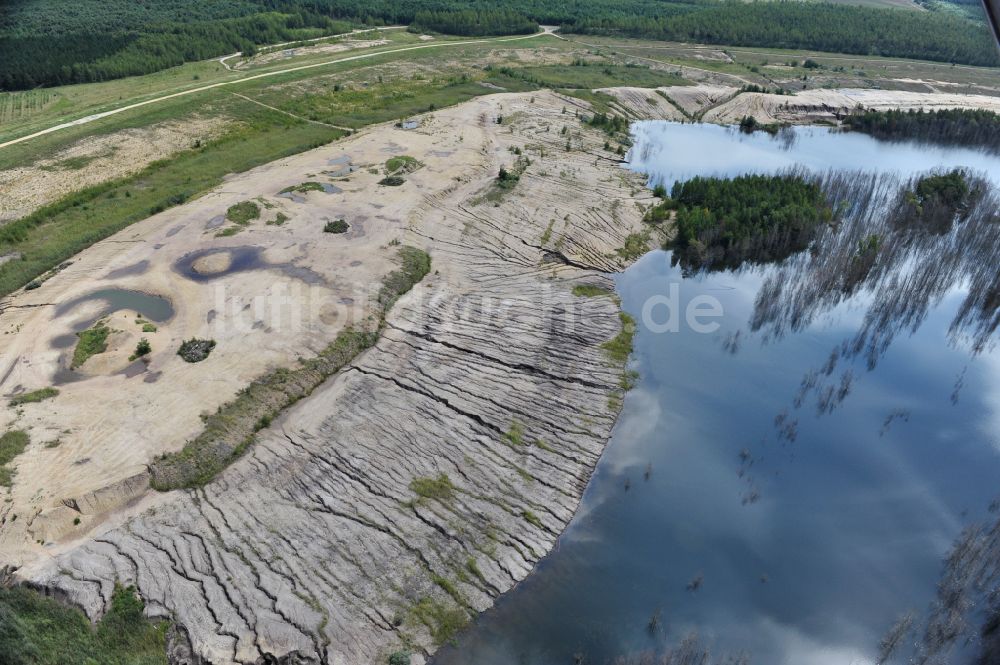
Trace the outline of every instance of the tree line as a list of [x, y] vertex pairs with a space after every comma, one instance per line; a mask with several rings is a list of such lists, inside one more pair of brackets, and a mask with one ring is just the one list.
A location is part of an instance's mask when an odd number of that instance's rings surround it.
[[473, 36], [531, 34], [538, 31], [538, 23], [512, 10], [469, 10], [451, 11], [422, 11], [416, 13], [409, 27], [411, 32], [436, 32], [454, 35]]
[[499, 10], [493, 0], [224, 0], [209, 3], [184, 0], [138, 3], [127, 0], [82, 0], [74, 4], [51, 0], [8, 0], [0, 17], [0, 89], [7, 90], [104, 80], [148, 73], [190, 61], [215, 57], [238, 50], [252, 52], [254, 45], [296, 40], [343, 31], [348, 23], [356, 25], [412, 24], [415, 29], [471, 36], [531, 33], [539, 23], [560, 25], [565, 32], [735, 45], [792, 48], [916, 58], [976, 65], [1000, 65], [985, 25], [938, 13], [790, 1], [754, 2], [730, 0], [507, 0]]
[[0, 90], [28, 89], [40, 86], [61, 85], [102, 81], [150, 73], [189, 62], [207, 59], [239, 51], [254, 53], [257, 44], [273, 43], [346, 32], [352, 27], [349, 23], [310, 13], [296, 14], [264, 13], [239, 18], [191, 23], [169, 23], [142, 31], [83, 34], [21, 36], [0, 38]]
[[1000, 114], [981, 109], [943, 109], [928, 111], [911, 109], [906, 111], [899, 110], [877, 111], [866, 110], [849, 115], [842, 121], [845, 127], [868, 134], [881, 140], [915, 140], [947, 145], [957, 145], [983, 149], [1000, 154]]
[[566, 27], [574, 32], [744, 46], [805, 49], [864, 55], [891, 56], [995, 67], [1000, 62], [986, 25], [936, 13], [871, 8], [847, 5], [792, 1], [748, 2], [737, 0], [701, 6], [697, 9], [656, 17], [590, 17], [581, 19]]
[[796, 173], [776, 175], [745, 175], [734, 178], [698, 177], [674, 184], [669, 197], [651, 211], [647, 219], [654, 222], [666, 219], [668, 211], [673, 210], [676, 230], [673, 260], [687, 270], [736, 268], [745, 262], [761, 263], [778, 260], [806, 248], [820, 225], [832, 220], [833, 212], [824, 195], [819, 182]]

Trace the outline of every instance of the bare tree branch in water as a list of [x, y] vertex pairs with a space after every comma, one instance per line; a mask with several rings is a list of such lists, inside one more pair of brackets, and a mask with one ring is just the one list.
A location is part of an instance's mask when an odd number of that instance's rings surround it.
[[974, 353], [983, 349], [1000, 322], [1000, 272], [995, 261], [1000, 254], [1000, 220], [997, 194], [982, 177], [964, 173], [968, 189], [955, 209], [932, 198], [914, 198], [927, 176], [901, 183], [896, 175], [832, 172], [822, 177], [822, 187], [839, 218], [816, 237], [810, 250], [789, 259], [768, 277], [758, 293], [750, 329], [764, 331], [770, 339], [807, 328], [818, 316], [833, 309], [862, 289], [872, 297], [859, 332], [842, 348], [848, 356], [864, 355], [871, 369], [899, 332], [917, 330], [933, 305], [954, 288], [966, 283], [970, 290], [949, 331], [954, 342], [967, 341]]
[[618, 657], [612, 661], [612, 665], [750, 665], [750, 657], [746, 654], [725, 656], [720, 659], [713, 660], [707, 647], [703, 646], [696, 634], [692, 633], [682, 640], [679, 645], [664, 652], [647, 651]]
[[912, 612], [905, 614], [896, 622], [879, 643], [879, 651], [876, 660], [876, 665], [883, 665], [889, 662], [906, 638], [911, 632], [915, 618]]
[[977, 647], [979, 665], [992, 665], [1000, 661], [1000, 518], [972, 525], [962, 532], [945, 561], [936, 597], [927, 617], [915, 662], [919, 665], [944, 665], [951, 662], [951, 651], [956, 644], [971, 644]]

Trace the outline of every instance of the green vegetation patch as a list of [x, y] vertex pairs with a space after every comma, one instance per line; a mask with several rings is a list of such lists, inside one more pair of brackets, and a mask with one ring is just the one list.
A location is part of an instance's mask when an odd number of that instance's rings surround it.
[[0, 588], [0, 662], [9, 665], [167, 665], [166, 642], [167, 622], [152, 622], [143, 617], [144, 603], [137, 596], [134, 588], [116, 585], [109, 610], [95, 627], [80, 610], [66, 606], [33, 590], [21, 587]]
[[431, 262], [430, 256], [424, 251], [408, 246], [402, 246], [397, 253], [397, 258], [400, 264], [400, 268], [391, 272], [384, 278], [383, 283], [378, 295], [378, 300], [383, 316], [389, 310], [399, 297], [407, 292], [430, 272]]
[[963, 171], [956, 169], [944, 174], [935, 174], [922, 177], [918, 180], [914, 191], [919, 205], [925, 205], [937, 203], [955, 211], [964, 203], [970, 192], [970, 188]]
[[778, 260], [807, 248], [818, 228], [833, 219], [833, 212], [817, 181], [797, 174], [747, 175], [731, 179], [711, 177], [698, 177], [674, 184], [670, 198], [659, 205], [676, 213], [675, 259], [687, 270], [735, 268], [746, 262], [761, 263]]
[[94, 355], [102, 353], [107, 350], [107, 339], [112, 330], [103, 322], [99, 322], [92, 327], [86, 330], [77, 333], [78, 341], [75, 348], [71, 364], [71, 368], [77, 368], [83, 365], [88, 359]]
[[290, 219], [287, 215], [281, 212], [278, 212], [275, 218], [266, 222], [266, 225], [280, 226]]
[[525, 444], [524, 437], [524, 429], [522, 424], [513, 420], [507, 432], [502, 435], [504, 441], [513, 446], [522, 446]]
[[243, 201], [228, 208], [226, 215], [226, 219], [234, 223], [241, 225], [246, 225], [260, 217], [261, 210], [259, 204], [253, 201]]
[[146, 356], [152, 352], [152, 348], [149, 342], [146, 338], [141, 338], [136, 347], [135, 351], [129, 358], [130, 361], [134, 361], [138, 359]]
[[345, 233], [350, 228], [346, 221], [342, 219], [330, 221], [325, 223], [323, 231], [327, 233], [340, 234]]
[[[0, 486], [10, 487], [13, 481], [14, 471], [9, 465], [19, 455], [24, 451], [30, 442], [30, 438], [28, 434], [21, 430], [11, 430], [0, 436]], [[0, 633], [0, 639], [2, 639], [2, 633]]]
[[545, 527], [538, 516], [530, 510], [526, 509], [522, 511], [522, 516], [526, 521], [540, 529]]
[[573, 287], [572, 292], [575, 296], [582, 297], [597, 297], [614, 296], [614, 292], [606, 288], [597, 285], [589, 284], [578, 284]]
[[201, 362], [207, 358], [216, 345], [215, 340], [205, 340], [193, 338], [183, 342], [177, 352], [186, 362], [191, 363]]
[[58, 396], [59, 390], [51, 387], [48, 387], [21, 394], [16, 396], [10, 400], [9, 404], [11, 407], [29, 403], [35, 403]]
[[404, 184], [406, 180], [402, 177], [397, 175], [391, 175], [393, 176], [388, 176], [378, 181], [378, 184], [384, 186], [400, 186]]
[[444, 502], [453, 499], [455, 492], [455, 487], [451, 482], [449, 477], [445, 473], [441, 473], [436, 477], [414, 478], [408, 487], [421, 499], [431, 499]]
[[618, 115], [601, 112], [597, 112], [585, 122], [592, 127], [603, 129], [607, 134], [612, 135], [620, 133], [627, 133], [629, 126], [628, 120]]
[[384, 167], [386, 175], [402, 175], [410, 173], [420, 169], [423, 165], [419, 160], [407, 155], [392, 157], [386, 161]]
[[955, 169], [948, 172], [925, 175], [917, 179], [910, 190], [903, 193], [902, 204], [894, 209], [891, 218], [896, 225], [919, 225], [934, 232], [945, 232], [986, 193], [985, 184], [978, 179], [970, 178], [963, 169]]
[[[277, 415], [310, 393], [323, 382], [376, 342], [382, 330], [385, 315], [394, 302], [430, 271], [430, 257], [423, 251], [410, 247], [400, 247], [397, 257], [401, 267], [387, 275], [378, 296], [379, 309], [376, 323], [370, 328], [349, 328], [342, 330], [330, 344], [314, 358], [303, 360], [295, 368], [279, 368], [266, 373], [241, 390], [235, 399], [223, 405], [213, 414], [202, 416], [205, 426], [202, 432], [176, 453], [162, 455], [151, 463], [151, 486], [161, 491], [202, 486], [242, 454], [253, 443], [256, 432], [268, 426]], [[188, 340], [192, 342], [215, 343], [210, 340]]]
[[501, 166], [496, 177], [484, 194], [472, 200], [473, 205], [488, 202], [496, 203], [500, 201], [505, 195], [516, 187], [525, 172], [532, 162], [526, 155], [519, 155], [510, 167]]
[[627, 85], [653, 88], [663, 86], [690, 85], [688, 81], [671, 73], [652, 69], [645, 65], [633, 64], [623, 65], [619, 64], [583, 61], [578, 61], [571, 65], [545, 65], [517, 68], [503, 66], [491, 70], [541, 87], [561, 89], [582, 89], [589, 90]]
[[411, 665], [411, 656], [410, 652], [401, 650], [392, 653], [388, 659], [388, 665]]
[[462, 608], [425, 596], [411, 610], [410, 614], [412, 619], [426, 626], [430, 633], [435, 645], [440, 646], [452, 640], [462, 628], [466, 626], [469, 620], [468, 613]]
[[773, 136], [777, 135], [783, 126], [781, 123], [762, 123], [756, 120], [754, 116], [747, 115], [742, 118], [739, 124], [740, 131], [744, 133], [751, 134], [758, 131], [763, 131]]
[[628, 359], [633, 349], [633, 339], [636, 328], [635, 320], [628, 314], [624, 312], [619, 312], [619, 316], [621, 324], [621, 330], [615, 337], [600, 346], [607, 354], [610, 360], [619, 364], [624, 364]]
[[295, 193], [307, 193], [313, 191], [324, 191], [324, 187], [323, 184], [315, 181], [308, 181], [297, 185], [287, 187], [281, 190], [278, 194]]
[[636, 232], [627, 234], [623, 247], [619, 248], [616, 253], [623, 261], [630, 262], [635, 261], [649, 251], [650, 238], [648, 232]]

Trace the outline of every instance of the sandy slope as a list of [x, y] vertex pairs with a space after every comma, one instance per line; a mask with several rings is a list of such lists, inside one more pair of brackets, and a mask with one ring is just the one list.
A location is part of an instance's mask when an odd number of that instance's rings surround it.
[[[647, 191], [603, 150], [604, 134], [582, 128], [566, 153], [563, 108], [579, 102], [547, 93], [485, 97], [428, 117], [416, 131], [378, 126], [347, 140], [234, 177], [213, 194], [152, 218], [90, 249], [43, 288], [14, 297], [13, 307], [66, 300], [108, 285], [170, 295], [177, 312], [152, 338], [155, 353], [147, 372], [128, 379], [118, 373], [124, 351], [113, 351], [87, 380], [63, 386], [55, 400], [26, 406], [17, 424], [30, 426], [36, 441], [19, 463], [13, 503], [3, 510], [3, 561], [24, 563], [20, 577], [59, 591], [96, 617], [102, 612], [115, 580], [138, 584], [152, 613], [176, 615], [175, 653], [192, 651], [217, 663], [256, 662], [268, 653], [297, 662], [380, 662], [407, 639], [428, 652], [435, 643], [418, 607], [457, 607], [436, 579], [449, 579], [468, 609], [481, 610], [528, 573], [569, 521], [613, 425], [619, 369], [598, 348], [621, 328], [614, 299], [573, 296], [575, 280], [610, 284], [600, 272], [622, 265], [614, 252], [638, 226]], [[143, 463], [160, 451], [175, 449], [198, 428], [198, 413], [212, 409], [267, 366], [290, 363], [333, 337], [348, 313], [293, 327], [278, 325], [269, 311], [249, 320], [242, 305], [281, 286], [291, 289], [309, 269], [324, 279], [309, 292], [326, 303], [353, 297], [355, 315], [363, 315], [365, 297], [388, 269], [395, 239], [430, 251], [434, 272], [394, 308], [381, 342], [261, 434], [253, 450], [202, 491], [144, 497]], [[4, 312], [15, 343], [4, 349], [5, 390], [46, 383], [62, 355], [48, 345], [72, 323], [43, 306]], [[253, 270], [199, 285], [174, 271], [173, 262], [196, 248], [258, 246], [270, 263], [290, 263], [297, 271]], [[232, 238], [215, 238], [204, 225], [233, 202], [260, 195], [293, 218], [281, 228], [257, 223]], [[281, 188], [341, 167], [346, 154], [359, 166], [339, 194], [310, 193], [302, 203], [275, 198]], [[380, 187], [368, 168], [404, 152], [425, 163], [399, 188]], [[512, 165], [515, 145], [533, 159], [516, 188], [495, 202], [485, 200], [500, 164]], [[411, 480], [446, 473], [457, 489], [453, 500], [412, 503]], [[220, 344], [208, 361], [189, 366], [172, 354], [176, 344], [189, 335], [213, 336]], [[345, 218], [353, 228], [344, 238], [320, 232], [324, 217]], [[47, 449], [41, 441], [64, 428], [73, 430], [57, 448]], [[108, 273], [148, 261], [141, 273]], [[125, 311], [116, 327], [127, 328], [135, 314]], [[497, 116], [516, 119], [498, 126]]]
[[[613, 426], [619, 372], [598, 347], [621, 328], [613, 299], [574, 297], [570, 287], [578, 281], [609, 284], [601, 272], [622, 267], [615, 250], [637, 228], [649, 193], [603, 149], [604, 134], [574, 124], [570, 153], [560, 131], [576, 101], [549, 93], [492, 95], [428, 116], [415, 131], [380, 125], [336, 144], [243, 173], [203, 198], [151, 218], [86, 251], [40, 290], [18, 294], [5, 307], [0, 391], [48, 386], [69, 351], [51, 345], [89, 315], [84, 306], [59, 315], [61, 303], [109, 285], [168, 296], [177, 312], [150, 337], [155, 349], [149, 368], [131, 378], [121, 373], [137, 337], [133, 310], [114, 312], [113, 349], [85, 369], [90, 378], [63, 385], [56, 399], [4, 412], [2, 426], [30, 427], [34, 442], [19, 462], [12, 502], [0, 509], [0, 562], [23, 565], [20, 578], [62, 594], [95, 617], [102, 613], [116, 581], [137, 584], [154, 614], [178, 619], [171, 646], [178, 661], [192, 654], [220, 663], [255, 663], [271, 655], [297, 663], [375, 663], [406, 641], [427, 653], [435, 646], [427, 607], [480, 611], [527, 574], [568, 523]], [[254, 449], [203, 490], [154, 496], [145, 487], [144, 463], [159, 452], [175, 450], [199, 429], [198, 413], [213, 410], [259, 373], [321, 348], [351, 318], [368, 314], [367, 299], [388, 270], [396, 240], [426, 249], [433, 255], [433, 274], [393, 308], [383, 340], [260, 434]], [[854, 104], [980, 105], [988, 100], [924, 94], [840, 90], [793, 97], [742, 95], [727, 103], [725, 89], [664, 88], [675, 103], [655, 106], [662, 114], [679, 108], [724, 119], [758, 98], [764, 113], [808, 121]], [[214, 248], [253, 248], [267, 264], [199, 283], [174, 267], [189, 252]], [[291, 218], [284, 226], [268, 226], [261, 220], [228, 239], [207, 228], [232, 203], [257, 197]], [[377, 186], [379, 164], [398, 153], [412, 155], [425, 164], [399, 188]], [[500, 165], [512, 166], [515, 147], [532, 160], [515, 189], [498, 198], [488, 196]], [[207, 362], [189, 366], [172, 354], [180, 340], [193, 335], [215, 338], [220, 345]], [[450, 499], [417, 501], [409, 483], [446, 473], [456, 488]], [[306, 180], [335, 183], [342, 193], [311, 192], [297, 201], [276, 197], [278, 190]], [[640, 90], [616, 91], [624, 108], [652, 106]], [[352, 225], [345, 237], [321, 233], [322, 221], [341, 217]], [[197, 264], [203, 270], [226, 270], [217, 256]]]

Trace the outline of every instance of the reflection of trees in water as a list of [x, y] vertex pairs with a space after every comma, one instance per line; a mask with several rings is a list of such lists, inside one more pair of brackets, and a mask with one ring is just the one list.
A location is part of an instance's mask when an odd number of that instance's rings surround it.
[[902, 185], [895, 175], [829, 173], [822, 181], [835, 210], [843, 211], [839, 221], [817, 236], [811, 249], [781, 264], [766, 278], [758, 294], [750, 328], [774, 338], [803, 330], [819, 316], [862, 292], [870, 299], [860, 330], [838, 352], [845, 357], [864, 356], [872, 369], [899, 332], [916, 330], [929, 312], [949, 291], [964, 284], [970, 289], [948, 331], [955, 342], [967, 342], [976, 353], [984, 348], [1000, 322], [1000, 228], [996, 197], [982, 178], [969, 176], [972, 191], [963, 210], [942, 222], [943, 212], [926, 210], [921, 215], [907, 194], [915, 188], [915, 180]]
[[[1000, 322], [1000, 225], [996, 195], [982, 177], [966, 174], [969, 192], [958, 211], [939, 200], [920, 200], [914, 195], [922, 179], [916, 177], [904, 183], [895, 175], [833, 172], [823, 177], [823, 187], [839, 216], [837, 222], [818, 234], [809, 250], [791, 258], [769, 273], [758, 292], [749, 328], [763, 334], [765, 340], [778, 339], [789, 333], [802, 332], [820, 316], [851, 300], [866, 307], [858, 330], [833, 349], [823, 366], [806, 372], [792, 401], [798, 411], [810, 397], [814, 398], [818, 415], [831, 414], [850, 394], [855, 377], [851, 368], [838, 369], [860, 356], [871, 371], [899, 333], [916, 332], [934, 306], [957, 287], [968, 289], [947, 332], [953, 344], [967, 347], [974, 356], [987, 348]], [[778, 441], [793, 442], [787, 431], [788, 415], [784, 414], [775, 422]], [[880, 434], [884, 434], [901, 414], [889, 414]], [[958, 377], [951, 400], [956, 403], [963, 376]]]
[[[960, 287], [966, 291], [947, 332], [952, 345], [967, 348], [973, 357], [992, 346], [1000, 320], [1000, 220], [997, 195], [981, 177], [970, 177], [971, 193], [958, 213], [937, 206], [919, 207], [912, 195], [917, 179], [902, 184], [895, 176], [832, 173], [824, 177], [824, 187], [842, 216], [837, 223], [819, 234], [809, 252], [795, 256], [774, 269], [766, 278], [757, 296], [749, 328], [770, 340], [804, 330], [820, 316], [853, 299], [864, 304], [863, 318], [856, 332], [834, 348], [822, 367], [806, 371], [792, 405], [798, 411], [810, 395], [815, 397], [819, 415], [831, 413], [848, 395], [854, 378], [850, 367], [838, 372], [838, 368], [860, 357], [872, 371], [899, 333], [914, 333], [944, 297]], [[972, 645], [977, 665], [1000, 664], [1000, 519], [970, 526], [958, 537], [944, 565], [936, 599], [922, 620], [905, 614], [879, 643], [879, 663], [890, 662], [895, 651], [914, 646], [914, 661], [920, 665], [941, 665], [952, 662], [954, 645]], [[790, 424], [798, 422], [784, 411], [775, 418], [776, 440], [791, 444]], [[894, 422], [909, 420], [908, 410], [898, 408], [887, 415], [879, 435], [885, 434]], [[965, 377], [965, 368], [956, 379], [951, 399], [955, 404]], [[757, 494], [754, 478], [747, 476], [748, 493]], [[744, 454], [741, 474], [753, 460]]]
[[[920, 665], [942, 665], [953, 662], [950, 651], [954, 645], [972, 645], [976, 665], [994, 665], [1000, 661], [1000, 516], [967, 527], [955, 542], [944, 564], [936, 599], [932, 604], [918, 640], [916, 663]], [[996, 503], [990, 510], [996, 516], [997, 508]]]
[[612, 661], [612, 665], [750, 665], [750, 656], [745, 654], [724, 656], [716, 658], [712, 657], [708, 648], [702, 644], [697, 635], [691, 634], [685, 638], [675, 647], [662, 651], [646, 651], [619, 657]]

